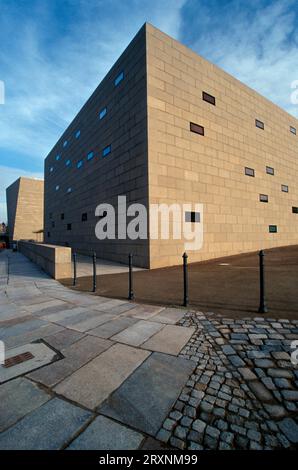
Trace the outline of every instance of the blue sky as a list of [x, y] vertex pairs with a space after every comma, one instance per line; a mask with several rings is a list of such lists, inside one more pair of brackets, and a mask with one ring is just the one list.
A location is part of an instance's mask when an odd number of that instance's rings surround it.
[[284, 108], [298, 118], [298, 105], [291, 104], [291, 83], [298, 78], [298, 0], [254, 0], [246, 1], [226, 0], [4, 0], [0, 0], [0, 78], [5, 84], [5, 104], [0, 104], [0, 221], [6, 220], [5, 188], [20, 175], [38, 177], [43, 177], [43, 161], [56, 141], [143, 23], [147, 21], [174, 37]]

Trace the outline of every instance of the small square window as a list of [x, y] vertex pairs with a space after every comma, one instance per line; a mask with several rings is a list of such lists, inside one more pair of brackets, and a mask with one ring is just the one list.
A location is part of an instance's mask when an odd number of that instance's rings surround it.
[[66, 139], [63, 143], [63, 147], [65, 148], [68, 144], [68, 142]]
[[108, 145], [108, 146], [104, 148], [102, 153], [103, 157], [104, 157], [111, 153], [111, 145]]
[[192, 211], [193, 212], [185, 212], [185, 222], [199, 223], [200, 221], [200, 214], [201, 213]]
[[269, 233], [277, 233], [278, 229], [277, 231], [277, 226], [275, 225], [269, 225]]
[[55, 189], [57, 192], [60, 188], [60, 186], [58, 185], [56, 185]]
[[281, 185], [281, 191], [284, 192], [288, 193], [289, 191], [289, 189], [287, 185]]
[[290, 132], [295, 135], [296, 135], [297, 131], [295, 130], [297, 129], [292, 126], [290, 126]]
[[99, 118], [100, 120], [104, 118], [104, 117], [107, 113], [107, 107], [103, 108], [99, 113]]
[[255, 123], [256, 127], [260, 128], [260, 129], [264, 130], [264, 123], [261, 121], [257, 119], [256, 118]]
[[266, 173], [272, 175], [274, 175], [274, 168], [267, 166], [266, 167]]
[[191, 122], [190, 125], [190, 131], [200, 135], [204, 136], [204, 127], [202, 126]]
[[251, 168], [245, 167], [245, 175], [253, 177], [255, 176], [255, 170]]
[[71, 161], [69, 158], [65, 163], [66, 166], [70, 166], [71, 165]]
[[68, 231], [72, 230], [72, 224], [70, 223], [67, 224], [67, 229]]
[[51, 225], [53, 229], [54, 227], [55, 229], [55, 222], [53, 220]]
[[80, 137], [81, 133], [81, 132], [79, 129], [75, 134], [75, 138], [78, 139]]
[[54, 170], [54, 168], [55, 167], [51, 166], [49, 171], [50, 171], [51, 174]]
[[63, 219], [64, 221], [65, 216], [64, 213], [61, 213], [61, 217], [60, 215], [62, 221]]
[[215, 97], [203, 91], [202, 94], [202, 96], [203, 100], [215, 106], [216, 105], [216, 101]]
[[77, 167], [78, 169], [82, 167], [83, 165], [83, 161], [81, 160], [77, 162]]
[[268, 203], [269, 200], [268, 195], [262, 194], [260, 194], [259, 198], [260, 202], [263, 202]]
[[61, 157], [59, 154], [57, 155], [56, 156], [56, 161], [59, 161]]
[[87, 161], [90, 161], [92, 158], [93, 160], [94, 154], [92, 151], [88, 153], [87, 157]]
[[292, 212], [296, 214], [298, 214], [298, 207], [292, 207]]
[[83, 221], [87, 221], [88, 217], [87, 213], [83, 213], [81, 219]]
[[115, 77], [114, 83], [115, 87], [116, 85], [117, 87], [124, 78], [124, 73], [122, 70], [121, 74], [120, 72], [116, 78]]
[[47, 232], [47, 235], [49, 239], [50, 237], [50, 232]]

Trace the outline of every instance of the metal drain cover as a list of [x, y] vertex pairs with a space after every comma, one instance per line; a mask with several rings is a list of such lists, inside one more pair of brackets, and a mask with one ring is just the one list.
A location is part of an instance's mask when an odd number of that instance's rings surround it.
[[19, 354], [19, 355], [11, 357], [10, 358], [5, 360], [4, 367], [5, 368], [13, 367], [14, 365], [19, 364], [34, 358], [33, 354], [31, 352], [27, 351], [27, 352]]
[[23, 345], [15, 348], [9, 349], [5, 351], [5, 363], [0, 366], [0, 384], [17, 377], [28, 373], [36, 369], [56, 361], [60, 359], [60, 358], [57, 352], [43, 342], [36, 342]]

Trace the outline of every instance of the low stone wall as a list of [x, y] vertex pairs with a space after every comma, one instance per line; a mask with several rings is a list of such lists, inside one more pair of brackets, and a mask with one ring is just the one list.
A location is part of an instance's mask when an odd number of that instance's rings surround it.
[[25, 241], [18, 241], [18, 248], [20, 252], [42, 268], [47, 273], [53, 278], [56, 279], [70, 278], [72, 276], [71, 253], [71, 248], [54, 245], [41, 244]]

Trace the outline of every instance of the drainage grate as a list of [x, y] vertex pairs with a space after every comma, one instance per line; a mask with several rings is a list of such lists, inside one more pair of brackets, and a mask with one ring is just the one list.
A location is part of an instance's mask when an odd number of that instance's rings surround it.
[[30, 352], [25, 352], [23, 353], [12, 357], [5, 360], [4, 366], [5, 368], [9, 368], [34, 358], [33, 354]]

